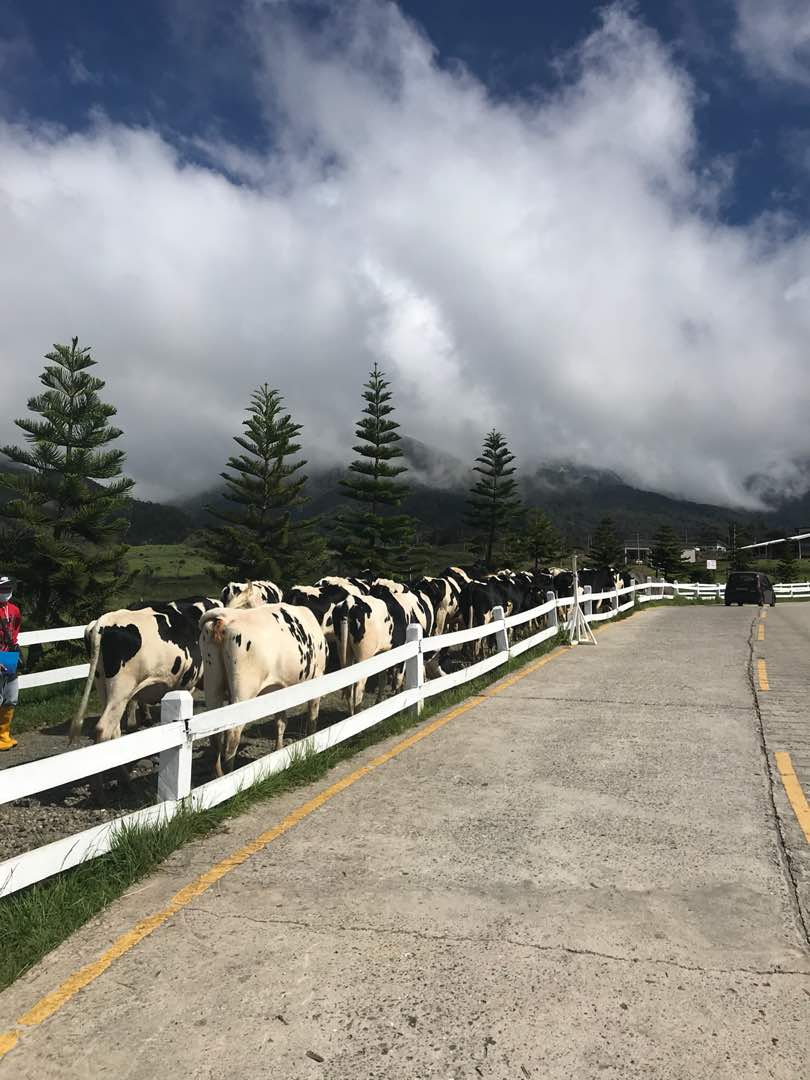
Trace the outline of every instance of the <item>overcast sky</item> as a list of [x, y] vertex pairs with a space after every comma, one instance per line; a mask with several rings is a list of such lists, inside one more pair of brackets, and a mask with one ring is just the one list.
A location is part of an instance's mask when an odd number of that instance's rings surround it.
[[188, 494], [216, 483], [252, 388], [264, 380], [283, 391], [311, 459], [341, 462], [349, 457], [362, 382], [375, 359], [391, 376], [403, 432], [469, 460], [492, 425], [504, 430], [521, 463], [561, 458], [611, 469], [640, 486], [712, 502], [751, 503], [746, 477], [765, 473], [773, 490], [806, 487], [795, 462], [810, 456], [810, 219], [806, 196], [810, 159], [810, 21], [805, 4], [788, 0], [667, 3], [665, 22], [642, 5], [574, 3], [563, 24], [552, 1], [534, 4], [527, 24], [508, 24], [512, 5], [448, 3], [433, 23], [417, 3], [190, 3], [136, 6], [143, 18], [88, 3], [84, 26], [66, 21], [57, 4], [0, 2], [0, 364], [5, 377], [1, 439], [16, 440], [12, 418], [23, 413], [51, 344], [78, 335], [98, 359], [141, 498]]

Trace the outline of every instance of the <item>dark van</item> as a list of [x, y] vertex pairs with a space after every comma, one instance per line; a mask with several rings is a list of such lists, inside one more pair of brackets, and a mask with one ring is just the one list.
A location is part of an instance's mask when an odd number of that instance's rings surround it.
[[751, 571], [733, 571], [729, 573], [725, 589], [725, 605], [729, 606], [735, 602], [739, 605], [746, 603], [775, 606], [776, 598], [772, 584], [765, 573]]

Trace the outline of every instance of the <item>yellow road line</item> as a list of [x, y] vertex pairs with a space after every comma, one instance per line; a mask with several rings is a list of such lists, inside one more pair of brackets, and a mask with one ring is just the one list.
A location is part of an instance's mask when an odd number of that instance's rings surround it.
[[765, 627], [762, 623], [758, 626], [758, 630], [757, 641], [765, 641]]
[[[117, 960], [222, 878], [284, 834], [335, 796], [448, 723], [485, 700], [484, 695], [477, 695], [434, 720], [387, 751], [324, 790], [288, 814], [279, 824], [263, 833], [187, 885], [172, 897], [166, 907], [141, 921], [122, 935], [94, 961], [78, 970], [52, 992], [42, 998], [16, 1021], [17, 1027], [0, 1034], [0, 1059], [16, 1046], [21, 1036], [56, 1013], [77, 994], [101, 975]], [[509, 687], [568, 650], [560, 648], [522, 669], [504, 681]], [[487, 697], [506, 686], [498, 686]]]
[[769, 686], [766, 663], [764, 659], [759, 659], [757, 662], [757, 674], [759, 687], [760, 691], [769, 691]]
[[800, 826], [808, 843], [810, 843], [810, 806], [797, 777], [789, 753], [784, 751], [774, 753], [775, 761], [784, 785], [785, 791]]
[[760, 618], [761, 621], [765, 621], [767, 619], [768, 609], [766, 608], [761, 609]]

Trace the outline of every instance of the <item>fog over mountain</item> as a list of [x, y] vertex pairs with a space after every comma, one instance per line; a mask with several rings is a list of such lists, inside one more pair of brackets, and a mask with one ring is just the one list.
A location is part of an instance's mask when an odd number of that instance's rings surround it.
[[[362, 0], [329, 7], [329, 18], [307, 18], [308, 4], [237, 5], [242, 53], [266, 127], [265, 138], [244, 146], [220, 129], [179, 136], [169, 120], [138, 126], [106, 116], [103, 80], [85, 80], [84, 93], [97, 95], [92, 123], [80, 132], [19, 117], [0, 123], [0, 297], [4, 401], [0, 440], [14, 439], [11, 417], [22, 414], [50, 344], [76, 335], [93, 347], [125, 435], [129, 469], [145, 498], [169, 499], [211, 487], [225, 463], [252, 389], [265, 380], [281, 389], [303, 432], [306, 455], [323, 468], [349, 460], [362, 383], [375, 359], [390, 376], [403, 431], [470, 464], [488, 427], [502, 428], [525, 470], [556, 460], [614, 472], [632, 486], [702, 501], [753, 508], [808, 489], [810, 302], [810, 232], [783, 210], [731, 225], [721, 212], [735, 181], [733, 157], [708, 153], [696, 133], [703, 92], [662, 39], [626, 3], [607, 6], [575, 50], [558, 55], [556, 86], [543, 92], [497, 97], [461, 64], [444, 64], [423, 31], [394, 5]], [[450, 485], [457, 467], [433, 460], [424, 465], [430, 486]], [[726, 47], [751, 53], [759, 24], [750, 18]], [[174, 18], [205, 20], [205, 4], [175, 6]], [[771, 78], [781, 77], [770, 52]]]

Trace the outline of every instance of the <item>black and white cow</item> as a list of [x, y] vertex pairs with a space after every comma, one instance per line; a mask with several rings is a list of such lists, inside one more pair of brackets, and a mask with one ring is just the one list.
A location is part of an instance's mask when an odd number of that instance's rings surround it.
[[79, 707], [70, 727], [71, 741], [80, 733], [92, 688], [95, 683], [102, 709], [95, 730], [95, 741], [105, 741], [120, 735], [123, 716], [128, 710], [132, 721], [136, 705], [156, 704], [167, 691], [182, 689], [192, 690], [201, 682], [202, 672], [198, 625], [201, 615], [217, 605], [212, 598], [189, 598], [172, 602], [136, 605], [131, 608], [106, 613], [86, 626], [84, 637], [90, 667]]
[[320, 579], [315, 583], [318, 587], [330, 585], [345, 589], [348, 594], [360, 596], [368, 594], [369, 590], [369, 582], [361, 577], [343, 577], [334, 575], [324, 577]]
[[284, 602], [296, 606], [306, 607], [315, 615], [324, 633], [329, 653], [327, 670], [335, 670], [339, 665], [333, 615], [335, 607], [351, 596], [358, 595], [342, 585], [328, 583], [314, 586], [296, 585], [284, 591]]
[[[377, 596], [368, 595], [360, 597], [350, 596], [335, 607], [333, 614], [340, 666], [355, 664], [405, 643], [406, 617], [401, 605], [389, 603]], [[367, 678], [362, 678], [347, 689], [346, 693], [350, 716], [362, 704]], [[378, 699], [382, 694], [385, 680], [381, 675], [378, 679]]]
[[[209, 709], [254, 698], [261, 694], [312, 679], [324, 673], [327, 653], [325, 637], [315, 616], [308, 608], [280, 603], [240, 609], [216, 607], [206, 612], [199, 621], [199, 645], [205, 665], [204, 681], [206, 705]], [[232, 770], [244, 726], [237, 726], [213, 737], [216, 776]], [[315, 732], [321, 699], [317, 698], [307, 703], [308, 733]], [[282, 749], [285, 727], [285, 713], [276, 714], [276, 747]]]
[[[254, 606], [258, 603], [278, 603], [282, 601], [282, 590], [270, 580], [256, 580], [258, 581], [230, 582], [221, 590], [220, 598], [222, 606], [231, 607]], [[250, 597], [249, 602], [245, 602], [245, 595]]]
[[412, 587], [414, 591], [429, 599], [433, 608], [434, 616], [434, 625], [431, 632], [439, 635], [443, 634], [447, 625], [451, 626], [457, 621], [459, 611], [458, 602], [459, 590], [450, 579], [442, 577], [423, 577], [416, 581]]

